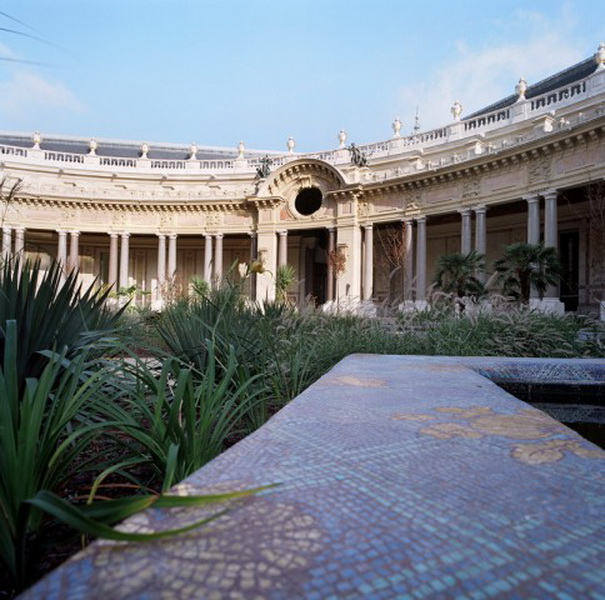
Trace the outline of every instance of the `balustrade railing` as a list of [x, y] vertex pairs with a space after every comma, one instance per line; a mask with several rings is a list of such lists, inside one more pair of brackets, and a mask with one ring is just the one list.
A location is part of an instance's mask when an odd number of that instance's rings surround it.
[[[447, 126], [411, 135], [359, 146], [359, 150], [370, 160], [396, 155], [417, 148], [422, 149], [451, 141], [464, 144], [464, 138], [474, 136], [487, 130], [496, 129], [529, 118], [533, 118], [538, 114], [564, 107], [591, 94], [591, 76], [585, 79], [518, 103]], [[85, 167], [101, 167], [182, 171], [193, 169], [202, 171], [252, 172], [262, 164], [263, 156], [256, 152], [253, 158], [242, 159], [220, 158], [195, 160], [177, 159], [159, 159], [116, 157], [45, 150], [0, 144], [0, 156], [24, 158], [33, 162], [47, 161]], [[333, 164], [348, 163], [348, 154], [339, 149], [297, 154], [285, 154], [269, 153], [272, 170], [293, 159], [310, 158], [317, 159]], [[426, 163], [429, 169], [443, 165], [443, 157], [439, 163], [432, 161]], [[486, 152], [493, 147], [488, 144]]]

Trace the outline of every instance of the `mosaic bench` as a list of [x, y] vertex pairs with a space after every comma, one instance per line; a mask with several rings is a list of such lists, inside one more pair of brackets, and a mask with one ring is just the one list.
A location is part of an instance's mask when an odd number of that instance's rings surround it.
[[[323, 599], [336, 598], [485, 598], [604, 599], [605, 591], [605, 452], [542, 412], [508, 394], [491, 380], [605, 382], [605, 360], [482, 359], [405, 356], [352, 355], [345, 359], [258, 430], [176, 487], [178, 493], [207, 493], [277, 483], [282, 485], [235, 504], [230, 512], [195, 532], [153, 543], [96, 542], [26, 592], [24, 598], [116, 599], [215, 598]], [[121, 526], [131, 530], [152, 531], [200, 520], [203, 509], [155, 510], [135, 516]]]

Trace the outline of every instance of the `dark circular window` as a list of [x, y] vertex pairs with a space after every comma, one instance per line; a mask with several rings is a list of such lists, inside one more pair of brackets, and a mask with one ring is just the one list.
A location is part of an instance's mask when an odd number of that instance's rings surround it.
[[295, 207], [298, 212], [304, 216], [308, 216], [316, 212], [321, 207], [322, 199], [322, 195], [321, 190], [315, 187], [308, 187], [300, 190], [295, 201]]

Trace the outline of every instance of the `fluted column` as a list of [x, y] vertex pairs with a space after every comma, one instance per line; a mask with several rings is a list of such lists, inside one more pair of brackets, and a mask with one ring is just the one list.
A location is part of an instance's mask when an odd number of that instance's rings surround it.
[[166, 277], [166, 236], [162, 233], [158, 233], [158, 246], [157, 269], [157, 274], [158, 286], [162, 286], [164, 284]]
[[471, 210], [467, 208], [459, 211], [461, 218], [461, 254], [469, 254], [471, 251]]
[[213, 240], [211, 234], [206, 234], [204, 237], [205, 241], [204, 252], [204, 280], [209, 284], [211, 284], [213, 279], [212, 274], [212, 260]]
[[119, 276], [119, 289], [123, 289], [128, 288], [129, 276], [129, 241], [130, 233], [122, 233], [121, 236], [120, 261]]
[[539, 216], [540, 214], [539, 197], [534, 195], [535, 196], [528, 196], [524, 198], [528, 204], [527, 236], [527, 243], [535, 245], [539, 244], [540, 240], [540, 221]]
[[59, 229], [58, 234], [57, 260], [57, 261], [63, 270], [66, 270], [67, 264], [67, 232]]
[[71, 271], [75, 270], [79, 270], [79, 241], [80, 231], [70, 231], [70, 246], [69, 251], [68, 270]]
[[[486, 227], [486, 206], [478, 206], [474, 208], [476, 220], [475, 225], [475, 250], [476, 252], [485, 256], [487, 244], [486, 238], [487, 234]], [[481, 269], [477, 271], [476, 276], [482, 283], [485, 283], [485, 269]]]
[[287, 266], [288, 262], [287, 257], [287, 252], [288, 234], [287, 230], [283, 230], [278, 232], [279, 236], [278, 263], [278, 267]]
[[426, 221], [426, 217], [419, 217], [416, 219], [417, 225], [416, 255], [416, 302], [421, 304], [426, 302]]
[[327, 301], [329, 302], [334, 300], [334, 270], [332, 261], [331, 257], [335, 251], [335, 239], [336, 239], [334, 226], [333, 227], [328, 228], [328, 250], [327, 273]]
[[413, 219], [404, 219], [404, 270], [403, 283], [404, 287], [403, 294], [404, 300], [413, 300], [412, 285], [414, 274], [414, 255], [413, 232]]
[[172, 280], [175, 276], [177, 268], [177, 234], [169, 234], [168, 257], [168, 270], [167, 274], [168, 278]]
[[115, 293], [118, 280], [118, 234], [114, 233], [110, 233], [110, 249], [109, 254], [108, 277], [108, 285], [112, 287]]
[[214, 267], [215, 267], [214, 277], [218, 286], [222, 282], [223, 274], [223, 237], [224, 237], [222, 233], [216, 234]]
[[8, 226], [2, 226], [2, 258], [4, 262], [10, 260], [11, 256], [12, 229]]
[[373, 293], [373, 227], [371, 224], [364, 226], [365, 235], [364, 236], [364, 259], [363, 282], [363, 300], [371, 300]]

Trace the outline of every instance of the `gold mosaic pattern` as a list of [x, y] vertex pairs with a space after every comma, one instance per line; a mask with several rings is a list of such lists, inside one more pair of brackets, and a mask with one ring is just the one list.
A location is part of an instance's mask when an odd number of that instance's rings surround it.
[[438, 407], [433, 409], [434, 414], [410, 414], [396, 413], [391, 416], [392, 420], [423, 422], [438, 421], [445, 414], [455, 421], [437, 422], [420, 429], [418, 433], [442, 440], [450, 440], [455, 438], [480, 439], [490, 436], [495, 436], [518, 440], [549, 440], [533, 444], [515, 444], [509, 453], [513, 459], [531, 465], [538, 465], [560, 461], [564, 458], [567, 451], [581, 458], [605, 459], [605, 452], [584, 443], [579, 439], [548, 439], [563, 435], [569, 438], [569, 430], [543, 412], [532, 408], [520, 410], [513, 414], [501, 414], [488, 407], [483, 406], [465, 407]]

